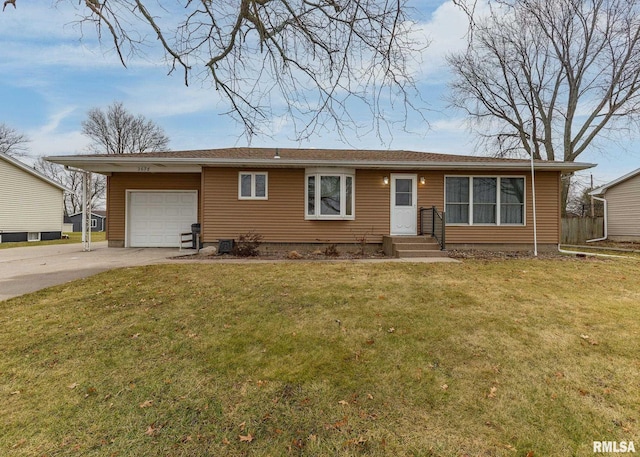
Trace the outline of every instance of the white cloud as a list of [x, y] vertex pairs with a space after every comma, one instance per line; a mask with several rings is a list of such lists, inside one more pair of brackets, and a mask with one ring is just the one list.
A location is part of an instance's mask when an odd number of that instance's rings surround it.
[[29, 142], [30, 154], [35, 157], [40, 156], [76, 154], [86, 152], [89, 142], [79, 129], [66, 129], [63, 127], [64, 121], [76, 112], [76, 107], [64, 107], [49, 116], [46, 123], [26, 132], [31, 141]]
[[202, 87], [196, 84], [186, 87], [180, 78], [168, 78], [160, 72], [155, 78], [146, 80], [136, 79], [134, 83], [118, 88], [124, 95], [123, 103], [132, 113], [145, 115], [151, 118], [181, 116], [208, 111], [214, 111], [215, 106], [221, 101], [215, 89]]
[[439, 119], [431, 123], [430, 124], [432, 131], [436, 133], [452, 133], [467, 134], [468, 119], [463, 117], [459, 117], [457, 118], [451, 118]]
[[429, 21], [416, 24], [413, 38], [418, 44], [429, 45], [421, 52], [419, 65], [415, 70], [417, 78], [424, 79], [447, 71], [445, 59], [447, 54], [464, 49], [466, 43], [467, 19], [464, 13], [449, 0], [438, 7], [433, 13]]
[[62, 109], [63, 110], [54, 114], [50, 116], [49, 121], [38, 131], [43, 134], [47, 134], [54, 133], [59, 127], [61, 122], [76, 110], [75, 106]]
[[53, 131], [48, 132], [44, 130], [39, 130], [27, 133], [31, 139], [29, 146], [32, 156], [68, 155], [85, 153], [89, 142], [85, 136], [78, 130], [65, 132]]
[[[0, 48], [0, 60], [2, 64], [2, 71], [9, 73], [18, 70], [28, 70], [35, 66], [40, 67], [52, 66], [86, 69], [98, 69], [108, 67], [123, 67], [107, 32], [103, 31], [103, 39], [101, 43], [92, 24], [87, 24], [82, 27], [79, 23], [81, 6], [74, 5], [75, 2], [61, 1], [52, 6], [44, 2], [18, 2], [18, 6], [15, 10], [10, 6], [0, 17], [0, 40], [3, 44]], [[152, 46], [147, 49], [153, 57], [148, 59], [140, 55], [125, 56], [129, 68], [157, 66], [162, 60], [162, 53]]]

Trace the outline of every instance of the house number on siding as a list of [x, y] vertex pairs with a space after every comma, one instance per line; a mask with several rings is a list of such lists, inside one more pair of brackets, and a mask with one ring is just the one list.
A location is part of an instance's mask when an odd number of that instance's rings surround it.
[[146, 166], [140, 166], [136, 169], [138, 169], [138, 172], [150, 172], [150, 167]]

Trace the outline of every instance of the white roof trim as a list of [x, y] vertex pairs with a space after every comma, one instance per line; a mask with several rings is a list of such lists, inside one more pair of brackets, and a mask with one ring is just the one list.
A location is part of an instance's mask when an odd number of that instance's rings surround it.
[[71, 193], [72, 191], [62, 185], [42, 174], [26, 164], [4, 153], [0, 153], [0, 158], [30, 174], [53, 186], [62, 190], [62, 191]]
[[608, 189], [617, 185], [629, 179], [634, 177], [640, 173], [640, 168], [637, 169], [618, 178], [604, 185], [589, 192], [589, 195], [601, 195], [605, 193]]
[[[213, 166], [228, 167], [237, 166], [271, 168], [313, 167], [339, 166], [360, 169], [366, 168], [373, 169], [403, 169], [440, 170], [444, 169], [475, 170], [483, 169], [494, 170], [530, 170], [530, 161], [507, 162], [499, 161], [462, 161], [440, 162], [412, 161], [375, 161], [303, 159], [248, 159], [226, 158], [197, 158], [193, 157], [183, 158], [169, 157], [165, 158], [157, 157], [128, 157], [123, 161], [108, 157], [53, 156], [45, 158], [51, 162], [81, 168], [91, 171], [101, 172], [120, 171], [136, 171], [129, 168], [141, 166], [156, 166], [166, 168], [162, 171], [178, 171], [184, 167], [184, 171], [195, 171], [194, 166]], [[575, 171], [590, 168], [596, 165], [590, 163], [568, 162], [553, 162], [535, 162], [535, 169], [540, 170]]]

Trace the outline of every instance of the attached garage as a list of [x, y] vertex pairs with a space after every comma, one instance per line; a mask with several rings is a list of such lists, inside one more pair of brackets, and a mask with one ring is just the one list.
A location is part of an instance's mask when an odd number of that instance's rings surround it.
[[127, 192], [127, 247], [180, 247], [180, 233], [191, 231], [191, 224], [198, 222], [198, 198], [197, 191], [148, 191], [132, 190]]

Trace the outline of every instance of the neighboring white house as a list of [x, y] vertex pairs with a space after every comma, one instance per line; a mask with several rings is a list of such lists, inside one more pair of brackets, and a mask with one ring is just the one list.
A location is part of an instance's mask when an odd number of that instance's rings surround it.
[[606, 211], [605, 218], [605, 236], [612, 241], [640, 241], [640, 169], [637, 169], [594, 190], [589, 194], [602, 199], [606, 202], [605, 207]]
[[0, 242], [33, 241], [57, 239], [61, 238], [63, 228], [64, 208], [64, 187], [36, 171], [29, 166], [5, 154], [0, 153]]

